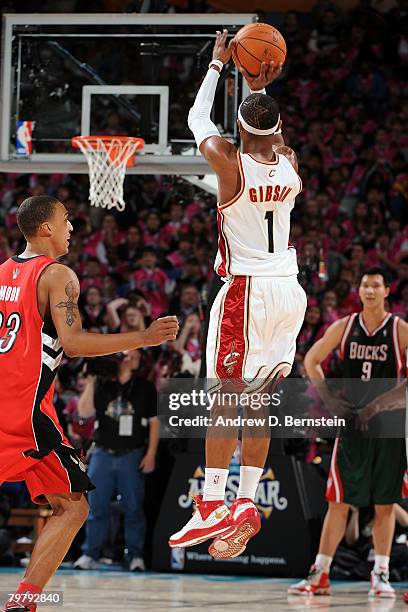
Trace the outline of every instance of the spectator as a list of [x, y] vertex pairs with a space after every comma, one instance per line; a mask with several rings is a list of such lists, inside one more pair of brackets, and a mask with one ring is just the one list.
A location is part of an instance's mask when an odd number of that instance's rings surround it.
[[[289, 10], [285, 13], [283, 26], [281, 32], [284, 37], [286, 42], [289, 49], [294, 45], [299, 44], [303, 44], [305, 41], [305, 34], [304, 30], [300, 26], [298, 12]], [[289, 52], [289, 58], [290, 56], [290, 50]]]
[[7, 260], [7, 259], [13, 255], [13, 253], [10, 247], [9, 241], [5, 231], [1, 228], [0, 229], [0, 263], [2, 263]]
[[181, 236], [180, 240], [178, 244], [178, 248], [174, 251], [169, 253], [166, 257], [166, 262], [171, 265], [174, 271], [170, 273], [172, 278], [178, 278], [181, 274], [186, 261], [191, 255], [193, 247], [192, 241], [187, 237]]
[[314, 343], [322, 325], [322, 317], [320, 308], [316, 305], [310, 304], [306, 310], [305, 319], [299, 334], [297, 344], [296, 362], [300, 365], [303, 363], [304, 356]]
[[131, 287], [140, 290], [151, 306], [151, 310], [152, 318], [155, 319], [167, 310], [167, 295], [171, 289], [171, 285], [169, 280], [164, 271], [157, 267], [157, 256], [154, 248], [145, 248], [140, 263], [141, 267], [132, 275], [131, 282]]
[[87, 261], [83, 265], [79, 266], [79, 271], [81, 278], [81, 290], [84, 291], [90, 286], [97, 287], [101, 289], [103, 285], [102, 277], [107, 274], [107, 270], [105, 266], [101, 264], [97, 257], [89, 257]]
[[170, 208], [170, 219], [163, 229], [163, 239], [166, 245], [169, 246], [173, 243], [179, 241], [183, 235], [187, 234], [189, 227], [184, 218], [184, 210], [182, 202], [174, 202]]
[[310, 50], [316, 53], [322, 53], [327, 54], [337, 48], [340, 40], [341, 26], [339, 18], [334, 9], [330, 7], [323, 11], [318, 20], [317, 27], [312, 31], [308, 46]]
[[91, 327], [95, 327], [99, 329], [104, 329], [106, 322], [106, 308], [103, 303], [103, 296], [102, 291], [98, 286], [89, 286], [84, 295], [84, 303], [81, 307], [81, 311], [83, 326], [84, 329], [88, 329]]
[[336, 292], [331, 290], [325, 292], [321, 304], [321, 308], [322, 320], [325, 326], [332, 323], [336, 320], [340, 318], [338, 310], [338, 298]]
[[[92, 453], [89, 468], [89, 477], [93, 479], [96, 489], [89, 495], [90, 513], [86, 525], [86, 537], [83, 547], [83, 555], [74, 563], [77, 569], [95, 569], [107, 536], [110, 503], [114, 494], [120, 494], [124, 515], [124, 529], [127, 552], [127, 564], [130, 571], [141, 571], [145, 569], [143, 557], [145, 524], [143, 507], [144, 487], [144, 474], [152, 472], [155, 468], [155, 461], [159, 438], [159, 422], [156, 416], [156, 392], [153, 385], [138, 377], [141, 354], [137, 349], [122, 355], [111, 378], [88, 376], [87, 384], [79, 399], [77, 410], [81, 418], [96, 418], [98, 424], [95, 433], [95, 447]], [[146, 451], [147, 430], [145, 423], [149, 423], [149, 437]]]
[[86, 377], [80, 372], [77, 377], [75, 388], [76, 393], [67, 403], [64, 412], [67, 422], [67, 430], [68, 436], [73, 445], [78, 449], [82, 449], [87, 450], [92, 442], [94, 433], [95, 421], [94, 417], [86, 418], [80, 417], [77, 410], [79, 398], [83, 392], [87, 383]]
[[185, 318], [190, 314], [199, 312], [200, 306], [200, 295], [195, 285], [185, 285], [181, 290], [179, 298], [174, 300], [170, 309], [179, 319], [180, 323], [184, 322]]
[[393, 314], [396, 314], [406, 320], [408, 319], [408, 279], [405, 279], [399, 284], [398, 289], [393, 300], [392, 301], [391, 310]]
[[137, 261], [142, 257], [143, 242], [142, 233], [138, 226], [132, 226], [127, 229], [126, 239], [119, 245], [117, 250], [119, 258], [124, 261], [130, 263], [131, 267], [135, 268]]
[[178, 337], [172, 344], [172, 348], [176, 351], [181, 354], [182, 358], [181, 367], [182, 372], [188, 372], [196, 377], [199, 375], [201, 363], [201, 348], [202, 344], [201, 323], [199, 316], [196, 314], [191, 314], [186, 317], [184, 324]]
[[[125, 298], [117, 298], [108, 304], [107, 309], [107, 317], [109, 329], [111, 331], [125, 332], [128, 331], [141, 331], [145, 329], [145, 325], [144, 316], [141, 310], [135, 306], [130, 305], [129, 300]], [[123, 311], [121, 315], [119, 315], [119, 311]]]
[[158, 248], [166, 248], [166, 239], [161, 227], [161, 219], [159, 213], [152, 211], [147, 215], [143, 233], [143, 241], [146, 246]]

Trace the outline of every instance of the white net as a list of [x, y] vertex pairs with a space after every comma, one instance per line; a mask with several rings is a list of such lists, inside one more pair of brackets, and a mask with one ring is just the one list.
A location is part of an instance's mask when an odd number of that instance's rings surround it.
[[110, 138], [80, 137], [74, 139], [74, 143], [86, 157], [89, 168], [90, 187], [89, 198], [91, 205], [110, 209], [115, 208], [122, 212], [126, 206], [123, 197], [123, 185], [128, 161], [144, 144], [141, 139], [133, 138]]

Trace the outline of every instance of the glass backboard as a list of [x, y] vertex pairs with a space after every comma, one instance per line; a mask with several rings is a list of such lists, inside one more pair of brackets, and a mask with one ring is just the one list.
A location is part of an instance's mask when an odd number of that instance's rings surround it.
[[[83, 157], [71, 148], [71, 138], [76, 135], [103, 134], [141, 136], [147, 144], [138, 161], [137, 172], [154, 172], [196, 174], [207, 167], [197, 152], [192, 135], [187, 126], [187, 115], [210, 59], [216, 31], [225, 27], [233, 34], [242, 26], [256, 19], [252, 14], [228, 15], [223, 14], [183, 15], [77, 14], [55, 15], [40, 14], [30, 15], [14, 14], [3, 16], [2, 51], [2, 100], [0, 158], [1, 169], [22, 168], [26, 166], [63, 164], [62, 170], [73, 172], [87, 172]], [[212, 119], [227, 137], [237, 140], [236, 113], [238, 105], [248, 92], [240, 74], [231, 62], [220, 78]], [[28, 129], [32, 132], [31, 153], [20, 143]]]

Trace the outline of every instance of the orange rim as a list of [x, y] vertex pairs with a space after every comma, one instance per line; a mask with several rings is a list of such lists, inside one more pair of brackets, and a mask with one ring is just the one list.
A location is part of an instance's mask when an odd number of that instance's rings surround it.
[[[99, 147], [100, 141], [107, 145], [114, 142], [112, 149], [108, 153], [110, 159], [113, 164], [117, 164], [121, 162], [122, 157], [121, 154], [126, 144], [136, 144], [136, 149], [134, 151], [142, 149], [145, 143], [144, 139], [136, 137], [103, 135], [90, 135], [86, 136], [76, 136], [71, 139], [71, 143], [74, 148], [80, 149], [81, 143], [85, 144], [90, 148], [97, 150]], [[130, 166], [134, 165], [135, 159], [135, 152], [127, 160], [126, 166]]]
[[121, 136], [99, 135], [90, 135], [88, 136], [76, 136], [71, 139], [72, 146], [75, 148], [79, 148], [79, 143], [81, 142], [89, 144], [89, 146], [94, 147], [101, 141], [107, 143], [113, 141], [117, 141], [124, 144], [128, 142], [137, 143], [140, 148], [144, 146], [145, 142], [142, 138], [135, 137]]

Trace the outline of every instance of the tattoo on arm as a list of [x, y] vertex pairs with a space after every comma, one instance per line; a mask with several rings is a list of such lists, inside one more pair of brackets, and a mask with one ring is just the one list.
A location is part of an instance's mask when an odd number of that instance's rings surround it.
[[77, 317], [78, 311], [77, 299], [80, 294], [75, 286], [73, 281], [71, 281], [65, 285], [65, 292], [67, 296], [67, 300], [59, 302], [56, 307], [60, 309], [66, 308], [66, 324], [71, 327]]

